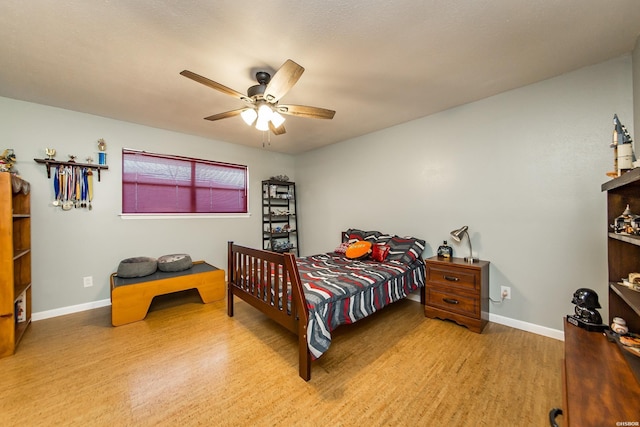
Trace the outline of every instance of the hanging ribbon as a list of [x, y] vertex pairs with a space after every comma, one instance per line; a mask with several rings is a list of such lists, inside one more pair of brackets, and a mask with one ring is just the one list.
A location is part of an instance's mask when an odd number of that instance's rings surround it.
[[81, 188], [80, 190], [81, 174], [81, 170], [79, 166], [74, 167], [75, 189], [75, 208], [78, 208], [80, 204]]
[[93, 172], [91, 168], [79, 166], [65, 166], [59, 165], [53, 167], [53, 187], [55, 198], [53, 202], [53, 206], [60, 206], [64, 210], [69, 210], [74, 207], [77, 208], [85, 208], [92, 209], [92, 202], [94, 194], [93, 181]]
[[63, 178], [64, 178], [64, 201], [62, 206], [64, 210], [69, 210], [73, 207], [74, 191], [75, 187], [74, 178], [74, 172], [72, 167], [68, 166], [69, 167], [65, 167]]
[[65, 208], [64, 207], [67, 195], [66, 171], [66, 167], [60, 167], [59, 170], [59, 175], [61, 198], [61, 207]]
[[92, 207], [92, 206], [91, 202], [93, 198], [93, 173], [91, 169], [89, 169], [87, 173], [87, 177], [88, 197], [88, 207], [90, 211]]
[[59, 200], [60, 196], [60, 181], [59, 177], [58, 166], [54, 167], [54, 177], [53, 182], [55, 199], [53, 203], [54, 206], [59, 206], [60, 202]]
[[67, 199], [68, 194], [67, 179], [66, 167], [62, 168], [60, 168], [60, 183], [62, 195], [62, 202], [64, 203]]
[[87, 168], [83, 168], [82, 171], [82, 198], [81, 207], [87, 207], [87, 203], [88, 183]]

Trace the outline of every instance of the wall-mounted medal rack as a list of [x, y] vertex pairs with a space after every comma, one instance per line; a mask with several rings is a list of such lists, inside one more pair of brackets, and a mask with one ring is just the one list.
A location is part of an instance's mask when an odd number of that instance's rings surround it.
[[33, 159], [38, 163], [46, 165], [47, 173], [48, 178], [51, 178], [51, 166], [77, 166], [94, 170], [97, 170], [98, 174], [98, 181], [100, 181], [101, 176], [100, 174], [101, 170], [108, 170], [108, 166], [101, 164], [87, 163], [67, 162], [50, 159]]
[[55, 197], [53, 202], [53, 206], [60, 207], [64, 210], [70, 210], [73, 208], [81, 208], [92, 209], [93, 189], [93, 170], [97, 170], [98, 174], [98, 181], [100, 181], [100, 171], [108, 169], [108, 166], [89, 163], [65, 162], [47, 159], [33, 159], [38, 163], [46, 165], [47, 175], [49, 179], [53, 176], [53, 186]]

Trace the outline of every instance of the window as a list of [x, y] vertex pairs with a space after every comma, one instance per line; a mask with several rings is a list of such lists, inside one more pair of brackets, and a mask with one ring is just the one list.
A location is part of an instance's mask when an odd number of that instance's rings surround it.
[[122, 183], [123, 187], [123, 213], [247, 213], [247, 166], [168, 155], [157, 154], [123, 149]]

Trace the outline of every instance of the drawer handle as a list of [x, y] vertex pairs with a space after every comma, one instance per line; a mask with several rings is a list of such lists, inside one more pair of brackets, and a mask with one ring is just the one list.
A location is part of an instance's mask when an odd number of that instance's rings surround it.
[[445, 280], [450, 281], [458, 281], [461, 279], [457, 278], [458, 277], [443, 275], [445, 276], [443, 276]]
[[563, 413], [562, 409], [557, 408], [553, 408], [549, 413], [549, 418], [550, 426], [553, 427], [558, 427], [558, 425], [555, 420], [558, 415], [563, 415]]
[[5, 314], [0, 314], [0, 318], [8, 318], [14, 316], [14, 313], [9, 313]]
[[443, 301], [450, 304], [459, 304], [459, 301], [455, 299], [447, 298], [443, 298]]

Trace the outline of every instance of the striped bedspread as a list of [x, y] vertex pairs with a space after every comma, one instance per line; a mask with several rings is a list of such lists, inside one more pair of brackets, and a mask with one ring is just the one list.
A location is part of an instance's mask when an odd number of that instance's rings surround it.
[[331, 343], [331, 331], [340, 325], [353, 323], [406, 296], [417, 288], [425, 286], [425, 264], [420, 258], [410, 265], [397, 261], [379, 262], [368, 260], [361, 261], [348, 259], [342, 255], [334, 253], [327, 253], [296, 259], [309, 311], [309, 320], [307, 334], [308, 347], [315, 360], [328, 350]]

